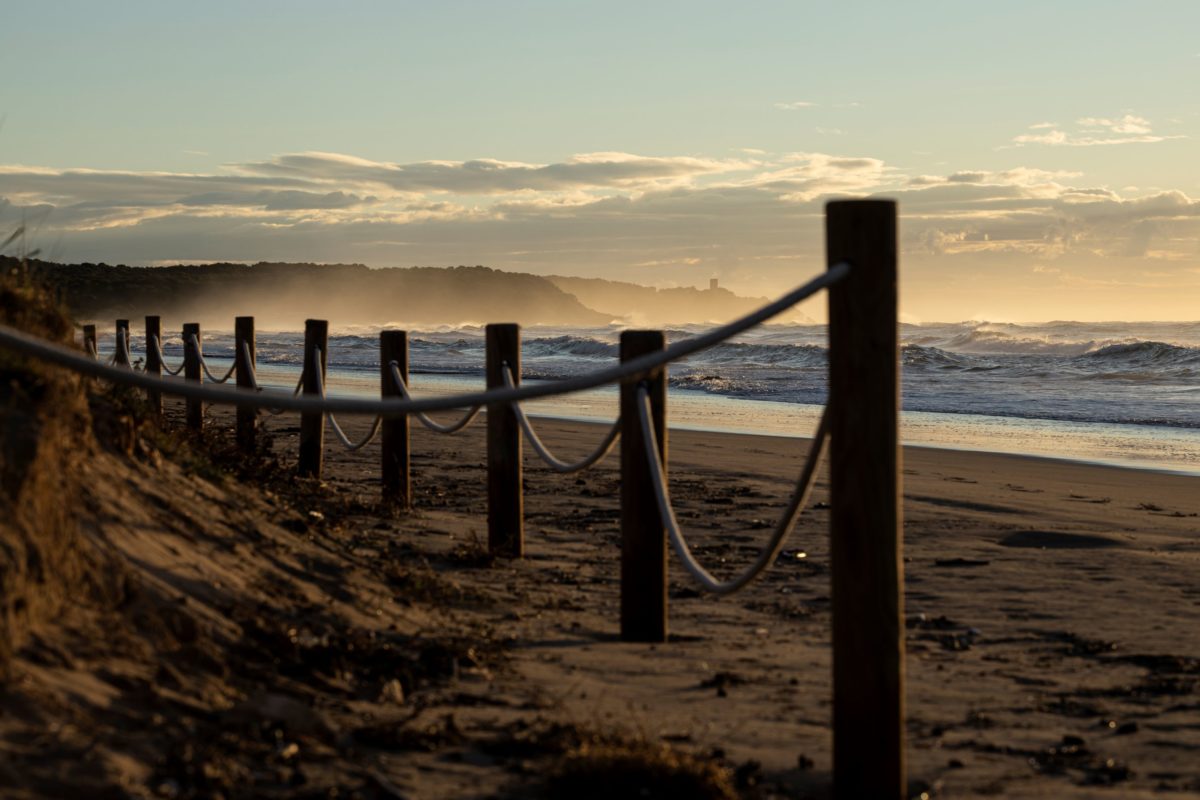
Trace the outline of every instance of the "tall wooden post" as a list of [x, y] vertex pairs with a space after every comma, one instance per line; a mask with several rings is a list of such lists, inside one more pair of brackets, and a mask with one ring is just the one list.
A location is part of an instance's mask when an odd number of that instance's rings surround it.
[[[199, 323], [187, 323], [183, 325], [184, 353], [184, 376], [186, 380], [202, 383], [203, 377], [201, 364], [202, 350], [201, 328]], [[204, 416], [204, 408], [203, 401], [188, 399], [186, 403], [186, 424], [188, 428], [198, 431], [203, 428]]]
[[[326, 378], [328, 335], [328, 322], [324, 320], [306, 320], [305, 329], [302, 390], [304, 395], [319, 398]], [[303, 477], [321, 478], [322, 473], [325, 414], [319, 412], [301, 414], [298, 474]], [[314, 362], [314, 353], [320, 352], [319, 373]]]
[[97, 332], [97, 327], [93, 324], [85, 324], [83, 327], [84, 351], [89, 351], [94, 358], [98, 357]]
[[[146, 353], [145, 370], [146, 374], [161, 378], [163, 374], [163, 365], [159, 356], [160, 348], [154, 345], [156, 339], [161, 346], [161, 317], [148, 315], [145, 318], [145, 345]], [[147, 399], [152, 414], [156, 417], [161, 417], [163, 408], [161, 393], [154, 391], [147, 391]]]
[[115, 358], [114, 363], [118, 366], [124, 366], [128, 367], [131, 363], [129, 349], [130, 340], [128, 319], [117, 319], [115, 326]]
[[[524, 556], [522, 461], [522, 435], [514, 412], [510, 404], [489, 404], [487, 408], [487, 454], [488, 532], [489, 551], [493, 554], [516, 558]], [[503, 323], [486, 325], [486, 382], [489, 389], [504, 388], [504, 369], [511, 369], [514, 385], [520, 384], [520, 325]]]
[[[254, 372], [256, 365], [256, 342], [254, 316], [240, 316], [235, 318], [235, 352], [234, 357], [236, 384], [241, 389], [252, 390], [255, 385]], [[236, 440], [239, 448], [245, 452], [253, 452], [256, 445], [257, 419], [257, 409], [238, 405], [236, 412]]]
[[827, 256], [830, 267], [844, 260], [852, 266], [848, 277], [829, 289], [829, 369], [832, 605], [833, 646], [834, 793], [837, 798], [904, 798], [906, 790], [904, 696], [904, 651], [901, 496], [898, 433], [899, 372], [898, 361], [897, 218], [895, 202], [879, 200], [831, 201], [826, 207]]
[[[381, 430], [382, 472], [382, 495], [384, 503], [406, 509], [411, 507], [410, 452], [410, 421], [408, 415], [391, 417], [383, 419]], [[407, 332], [399, 330], [383, 330], [380, 335], [381, 395], [384, 399], [401, 397], [401, 392], [395, 381], [391, 365], [395, 361], [401, 377], [407, 385], [409, 365]]]
[[[637, 397], [639, 386], [647, 387], [651, 403], [652, 422], [659, 444], [659, 453], [665, 473], [667, 460], [666, 393], [666, 368], [662, 367], [647, 379], [623, 382], [620, 387], [621, 451], [621, 473], [620, 492], [622, 541], [620, 619], [622, 640], [638, 642], [665, 642], [668, 635], [667, 560], [667, 536], [661, 520], [650, 478], [650, 469], [640, 422]], [[624, 331], [620, 338], [620, 358], [622, 362], [664, 349], [665, 337], [663, 331]]]

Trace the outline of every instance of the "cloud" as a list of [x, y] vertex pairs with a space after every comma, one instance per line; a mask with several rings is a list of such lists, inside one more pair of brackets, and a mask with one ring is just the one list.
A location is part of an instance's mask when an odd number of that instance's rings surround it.
[[794, 101], [790, 102], [776, 102], [773, 107], [780, 110], [798, 110], [806, 108], [816, 107], [817, 103], [806, 101]]
[[1149, 121], [1144, 118], [1127, 113], [1124, 117], [1115, 120], [1111, 119], [1088, 117], [1077, 120], [1077, 124], [1089, 129], [1106, 129], [1115, 133], [1124, 134], [1150, 134], [1152, 129]]
[[[209, 174], [50, 169], [24, 166], [0, 166], [0, 216], [41, 215], [47, 240], [59, 240], [64, 259], [138, 263], [232, 260], [359, 261], [377, 266], [480, 263], [508, 269], [604, 276], [650, 283], [678, 278], [679, 270], [700, 263], [723, 277], [739, 275], [739, 290], [767, 294], [785, 287], [823, 263], [822, 205], [833, 196], [886, 196], [900, 201], [903, 257], [913, 281], [930, 274], [963, 291], [999, 291], [1005, 278], [988, 279], [989, 264], [1038, 265], [1102, 281], [1117, 280], [1133, 258], [1177, 274], [1200, 267], [1200, 202], [1181, 191], [1135, 192], [1096, 184], [1077, 172], [1014, 165], [1006, 169], [959, 169], [937, 174], [911, 174], [869, 154], [805, 152], [755, 155], [754, 160], [716, 159], [697, 155], [647, 156], [608, 152], [577, 155], [548, 165], [484, 159], [393, 164], [324, 153], [285, 154]], [[1114, 128], [1141, 124], [1121, 117], [1108, 126]], [[1019, 271], [1034, 280], [1027, 265]]]
[[649, 186], [675, 182], [703, 175], [746, 169], [751, 164], [741, 160], [689, 157], [646, 157], [617, 152], [602, 152], [577, 155], [563, 162], [550, 164], [532, 164], [485, 159], [465, 161], [433, 161], [404, 164], [371, 161], [341, 154], [309, 152], [278, 156], [270, 160], [234, 165], [238, 172], [249, 175], [368, 187], [384, 187], [396, 192], [443, 192], [455, 194], [498, 194], [519, 191], [565, 191], [596, 188]]
[[1046, 131], [1039, 133], [1028, 133], [1015, 136], [1010, 147], [1035, 145], [1086, 147], [1141, 143], [1153, 143], [1185, 137], [1181, 135], [1169, 135], [1155, 134], [1149, 120], [1131, 113], [1118, 118], [1084, 117], [1075, 121], [1080, 130], [1068, 133], [1053, 123], [1038, 123], [1030, 126], [1029, 130]]

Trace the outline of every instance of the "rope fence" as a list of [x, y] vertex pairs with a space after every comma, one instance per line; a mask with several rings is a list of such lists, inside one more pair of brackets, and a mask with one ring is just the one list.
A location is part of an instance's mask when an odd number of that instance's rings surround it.
[[[469, 408], [461, 418], [454, 422], [446, 424], [437, 423], [422, 412], [415, 412], [412, 416], [418, 420], [423, 426], [434, 432], [442, 434], [454, 434], [471, 425], [483, 409], [483, 405], [476, 405]], [[399, 363], [394, 360], [388, 363], [388, 367], [396, 388], [400, 396], [406, 399], [412, 399], [407, 383], [401, 374]]]
[[[662, 331], [623, 331], [619, 363], [563, 380], [521, 385], [520, 328], [510, 323], [486, 326], [486, 389], [457, 395], [416, 398], [408, 386], [408, 333], [387, 329], [380, 334], [380, 399], [327, 396], [328, 321], [307, 320], [300, 379], [294, 391], [266, 389], [258, 379], [253, 317], [235, 319], [234, 363], [219, 377], [206, 361], [199, 323], [183, 325], [183, 362], [171, 368], [163, 355], [161, 318], [146, 316], [145, 363], [131, 359], [129, 320], [117, 320], [114, 353], [107, 364], [98, 357], [95, 325], [84, 325], [82, 352], [0, 325], [0, 346], [94, 377], [145, 390], [155, 413], [161, 415], [163, 394], [183, 398], [188, 428], [203, 429], [206, 403], [236, 406], [238, 446], [254, 450], [260, 414], [300, 413], [298, 476], [321, 478], [326, 426], [345, 450], [360, 451], [379, 439], [383, 502], [411, 508], [410, 418], [436, 433], [448, 435], [464, 430], [487, 409], [488, 543], [494, 555], [524, 556], [522, 445], [527, 440], [536, 456], [554, 473], [573, 474], [597, 465], [620, 444], [621, 566], [621, 639], [636, 642], [668, 641], [667, 556], [669, 545], [687, 574], [706, 592], [726, 596], [746, 587], [776, 562], [810, 496], [824, 455], [829, 450], [832, 599], [834, 610], [834, 776], [836, 797], [903, 797], [905, 793], [901, 552], [899, 496], [896, 208], [891, 201], [831, 201], [826, 209], [827, 270], [776, 300], [727, 324], [668, 346]], [[783, 513], [752, 562], [727, 580], [716, 577], [697, 561], [674, 512], [667, 473], [667, 365], [719, 344], [766, 321], [822, 290], [829, 290], [829, 399]], [[524, 402], [616, 384], [620, 387], [620, 412], [594, 449], [575, 461], [566, 460], [550, 451], [522, 406]], [[360, 440], [349, 437], [338, 414], [371, 416], [369, 428]], [[428, 413], [462, 409], [462, 416], [446, 424], [431, 419]]]

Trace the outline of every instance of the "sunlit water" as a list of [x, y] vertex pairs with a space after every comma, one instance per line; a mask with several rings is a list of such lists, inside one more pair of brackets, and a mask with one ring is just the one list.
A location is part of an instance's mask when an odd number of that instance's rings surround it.
[[[902, 326], [903, 397], [902, 436], [907, 444], [1044, 456], [1200, 474], [1200, 323], [1053, 323], [1035, 326], [959, 322], [945, 325]], [[671, 367], [670, 420], [674, 427], [756, 434], [803, 436], [811, 434], [825, 396], [827, 365], [823, 326], [765, 326]], [[484, 332], [476, 326], [410, 334], [411, 386], [419, 396], [463, 392], [482, 388]], [[533, 329], [523, 331], [522, 363], [523, 381], [562, 379], [612, 364], [618, 354], [618, 329]], [[329, 390], [332, 394], [379, 396], [378, 330], [348, 329], [331, 335]], [[257, 340], [260, 382], [291, 388], [298, 378], [302, 335], [295, 332], [259, 333]], [[535, 415], [601, 421], [616, 417], [617, 389], [609, 388], [535, 401], [528, 406]], [[233, 342], [229, 332], [206, 332], [204, 348], [214, 372], [230, 363]], [[169, 336], [163, 346], [172, 364], [181, 357], [182, 341]], [[705, 329], [698, 325], [667, 332], [673, 342]]]

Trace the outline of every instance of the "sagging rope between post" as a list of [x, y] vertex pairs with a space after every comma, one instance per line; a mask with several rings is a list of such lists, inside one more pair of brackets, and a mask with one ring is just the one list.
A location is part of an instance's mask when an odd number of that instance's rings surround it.
[[201, 349], [198, 337], [194, 334], [190, 334], [186, 341], [188, 346], [194, 348], [195, 353], [203, 372], [211, 382], [218, 384], [223, 384], [229, 381], [236, 371], [236, 359], [227, 372], [222, 378], [218, 378], [211, 372], [206, 360]]
[[180, 363], [177, 368], [172, 369], [167, 365], [159, 337], [154, 334], [149, 337], [150, 346], [154, 349], [157, 362], [161, 365], [163, 370], [167, 375], [176, 376], [183, 372], [186, 365], [186, 360]]
[[739, 575], [727, 581], [720, 581], [705, 569], [694, 557], [683, 535], [673, 510], [660, 456], [660, 448], [651, 418], [652, 414], [649, 394], [645, 386], [639, 386], [637, 396], [637, 410], [652, 482], [661, 519], [671, 544], [683, 566], [704, 590], [717, 595], [732, 594], [747, 585], [776, 560], [788, 535], [808, 500], [815, 481], [817, 471], [828, 441], [828, 408], [823, 411], [817, 430], [810, 445], [809, 453], [788, 504], [768, 541], [753, 564]]
[[[252, 355], [249, 342], [241, 341], [243, 361], [247, 365], [248, 379], [252, 390], [258, 392], [265, 391], [258, 383], [255, 361]], [[292, 393], [292, 397], [297, 396], [301, 393], [303, 386], [304, 372], [303, 367], [296, 386]], [[260, 408], [259, 411], [272, 416], [276, 416], [283, 413], [286, 409], [278, 408]]]
[[[348, 451], [357, 451], [368, 445], [375, 439], [381, 428], [383, 417], [378, 414], [374, 419], [371, 428], [365, 437], [356, 443], [349, 438], [335, 417], [331, 412], [326, 412], [325, 416], [336, 436]], [[312, 363], [308, 366], [312, 369], [319, 396], [324, 399], [325, 395], [324, 369], [322, 363], [323, 354], [320, 348], [313, 348], [313, 356]]]
[[[447, 424], [437, 423], [425, 414], [418, 412], [412, 415], [426, 428], [439, 434], [454, 434], [464, 429], [473, 423], [483, 408], [483, 405], [475, 405], [467, 410], [463, 417], [455, 422]], [[392, 360], [389, 364], [391, 375], [397, 390], [404, 399], [412, 399], [407, 385], [400, 370], [399, 363]]]
[[[563, 474], [568, 474], [584, 470], [598, 462], [610, 453], [620, 435], [620, 416], [615, 420], [596, 449], [580, 460], [573, 462], [563, 461], [550, 452], [537, 434], [520, 404], [512, 403], [512, 410], [527, 439], [543, 462], [554, 471]], [[502, 367], [506, 388], [514, 388], [514, 379], [511, 366], [506, 364]]]

